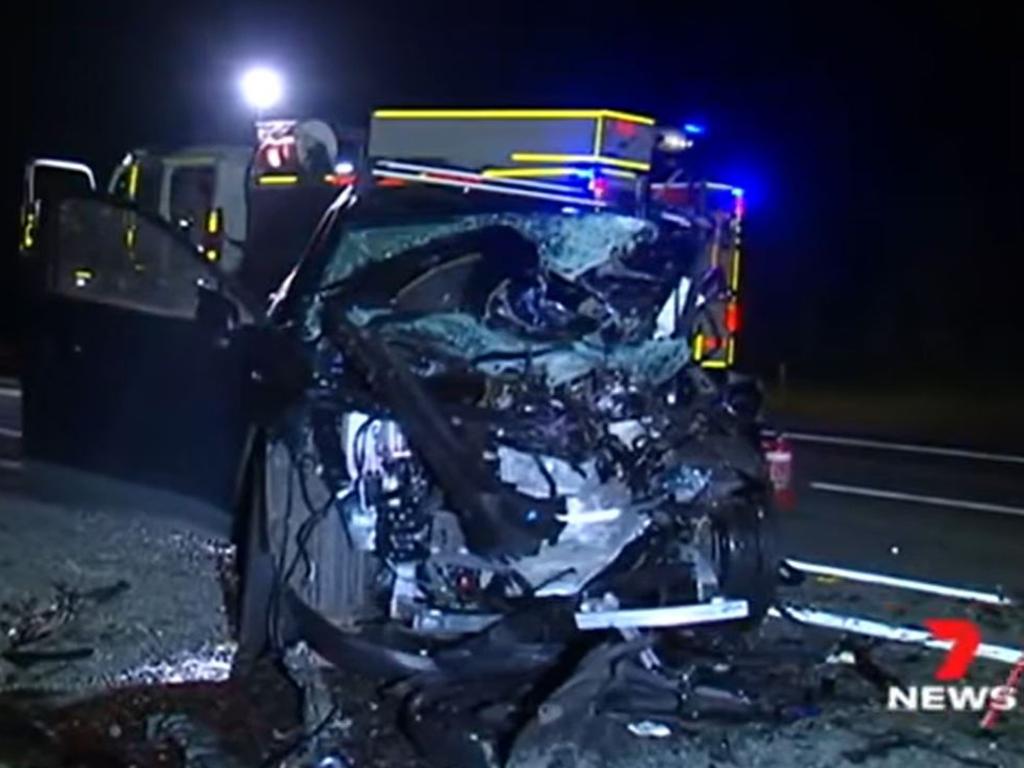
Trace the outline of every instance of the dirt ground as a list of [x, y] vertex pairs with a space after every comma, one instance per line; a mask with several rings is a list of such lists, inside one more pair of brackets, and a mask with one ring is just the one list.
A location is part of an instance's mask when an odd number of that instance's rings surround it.
[[[0, 768], [157, 766], [207, 768], [289, 765], [414, 768], [427, 766], [396, 726], [396, 706], [372, 681], [337, 671], [327, 672], [326, 687], [337, 708], [314, 743], [302, 729], [299, 691], [275, 664], [265, 663], [245, 677], [230, 677], [234, 652], [228, 611], [234, 588], [231, 548], [202, 532], [163, 520], [56, 508], [14, 495], [0, 495]], [[558, 697], [519, 735], [508, 764], [517, 768], [664, 768], [680, 766], [796, 766], [924, 768], [1024, 766], [1024, 712], [1007, 714], [994, 732], [980, 732], [975, 715], [887, 713], [881, 691], [890, 676], [902, 683], [930, 683], [939, 656], [896, 645], [870, 649], [868, 669], [838, 662], [839, 636], [773, 619], [718, 661], [714, 669], [758, 704], [756, 717], [725, 710], [693, 718], [685, 702], [674, 713], [622, 714], [595, 695]], [[1024, 616], [1018, 610], [968, 607], [947, 601], [811, 579], [786, 593], [789, 600], [891, 621], [916, 622], [928, 616], [972, 615], [984, 626], [986, 641], [1018, 646], [1024, 638]], [[982, 661], [971, 668], [974, 681], [995, 686], [1008, 674], [1007, 666]]]

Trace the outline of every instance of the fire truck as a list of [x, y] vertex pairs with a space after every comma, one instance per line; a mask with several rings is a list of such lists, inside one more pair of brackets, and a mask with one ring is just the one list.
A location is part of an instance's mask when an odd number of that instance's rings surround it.
[[[692, 354], [705, 369], [729, 369], [735, 364], [740, 318], [740, 285], [742, 224], [745, 212], [744, 189], [731, 184], [705, 180], [687, 163], [687, 151], [693, 147], [700, 128], [678, 129], [657, 125], [654, 118], [608, 109], [379, 109], [373, 114], [368, 155], [376, 164], [373, 171], [378, 183], [394, 184], [429, 183], [471, 187], [476, 189], [516, 187], [515, 194], [540, 198], [564, 196], [567, 207], [631, 210], [644, 214], [652, 207], [660, 208], [659, 215], [683, 222], [694, 213], [714, 230], [705, 261], [693, 271], [721, 282], [702, 291], [709, 298], [692, 327]], [[674, 307], [667, 307], [660, 320], [667, 334], [694, 284], [686, 277], [677, 289]], [[391, 160], [400, 157], [406, 166]]]
[[[44, 205], [57, 208], [62, 199], [79, 196], [101, 197], [121, 209], [115, 216], [108, 210], [101, 241], [116, 248], [142, 271], [161, 270], [160, 257], [140, 241], [140, 230], [148, 226], [139, 219], [158, 220], [170, 226], [223, 274], [233, 278], [254, 296], [266, 297], [287, 274], [322, 212], [342, 187], [353, 183], [363, 141], [360, 131], [333, 128], [319, 120], [275, 120], [256, 123], [256, 146], [220, 144], [191, 146], [171, 151], [143, 148], [128, 151], [101, 191], [94, 170], [84, 163], [62, 159], [35, 158], [25, 166], [20, 251], [30, 259]], [[83, 282], [96, 279], [95, 271], [83, 264], [78, 279]]]
[[[722, 282], [693, 327], [692, 354], [706, 369], [729, 369], [735, 363], [739, 328], [742, 224], [746, 207], [741, 187], [703, 179], [688, 166], [687, 153], [699, 137], [660, 125], [648, 117], [607, 109], [379, 109], [372, 114], [369, 143], [361, 129], [337, 128], [322, 120], [267, 120], [256, 123], [255, 145], [199, 145], [169, 152], [141, 148], [127, 153], [106, 184], [105, 198], [122, 208], [105, 222], [100, 240], [118, 250], [140, 271], [159, 272], [167, 259], [140, 242], [141, 217], [155, 218], [170, 225], [224, 276], [264, 303], [294, 266], [322, 214], [341, 189], [356, 185], [361, 172], [365, 182], [400, 184], [426, 179], [455, 184], [475, 173], [485, 185], [516, 188], [521, 195], [568, 194], [567, 205], [576, 204], [578, 194], [603, 207], [660, 205], [661, 209], [695, 211], [715, 227], [705, 269]], [[21, 253], [31, 254], [45, 198], [52, 207], [64, 196], [97, 195], [96, 175], [86, 164], [64, 160], [34, 159], [25, 168]], [[73, 280], [83, 284], [102, 278], [91, 265], [81, 264]], [[402, 161], [431, 171], [401, 171], [383, 164]], [[681, 307], [692, 285], [686, 281], [676, 294]]]

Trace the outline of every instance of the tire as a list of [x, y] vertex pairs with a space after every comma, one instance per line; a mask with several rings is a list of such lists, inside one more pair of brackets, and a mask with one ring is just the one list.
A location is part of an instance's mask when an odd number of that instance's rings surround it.
[[722, 509], [715, 515], [714, 524], [717, 569], [722, 592], [727, 598], [747, 600], [749, 607], [749, 624], [759, 624], [775, 600], [778, 577], [777, 521], [774, 508], [765, 497], [739, 501]]
[[269, 620], [274, 590], [275, 577], [273, 557], [270, 550], [267, 527], [265, 476], [265, 439], [261, 434], [255, 440], [247, 463], [238, 520], [238, 565], [240, 577], [240, 596], [237, 622], [238, 632], [238, 651], [235, 665], [249, 666], [271, 649]]

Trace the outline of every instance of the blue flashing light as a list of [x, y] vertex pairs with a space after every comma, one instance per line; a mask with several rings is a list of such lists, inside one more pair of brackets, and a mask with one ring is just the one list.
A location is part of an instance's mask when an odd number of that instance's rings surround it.
[[704, 125], [693, 123], [685, 123], [683, 127], [684, 132], [691, 135], [702, 135], [705, 133], [706, 129]]
[[742, 197], [744, 194], [744, 190], [739, 187], [733, 187], [731, 191], [734, 197]]

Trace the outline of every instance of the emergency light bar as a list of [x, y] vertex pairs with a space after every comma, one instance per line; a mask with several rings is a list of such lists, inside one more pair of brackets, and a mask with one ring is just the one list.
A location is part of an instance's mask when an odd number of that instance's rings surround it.
[[356, 183], [356, 164], [360, 161], [365, 137], [362, 131], [347, 129], [338, 130], [321, 120], [276, 119], [256, 121], [257, 143], [252, 165], [252, 183], [258, 188], [283, 188], [312, 185], [326, 185], [343, 188]]

